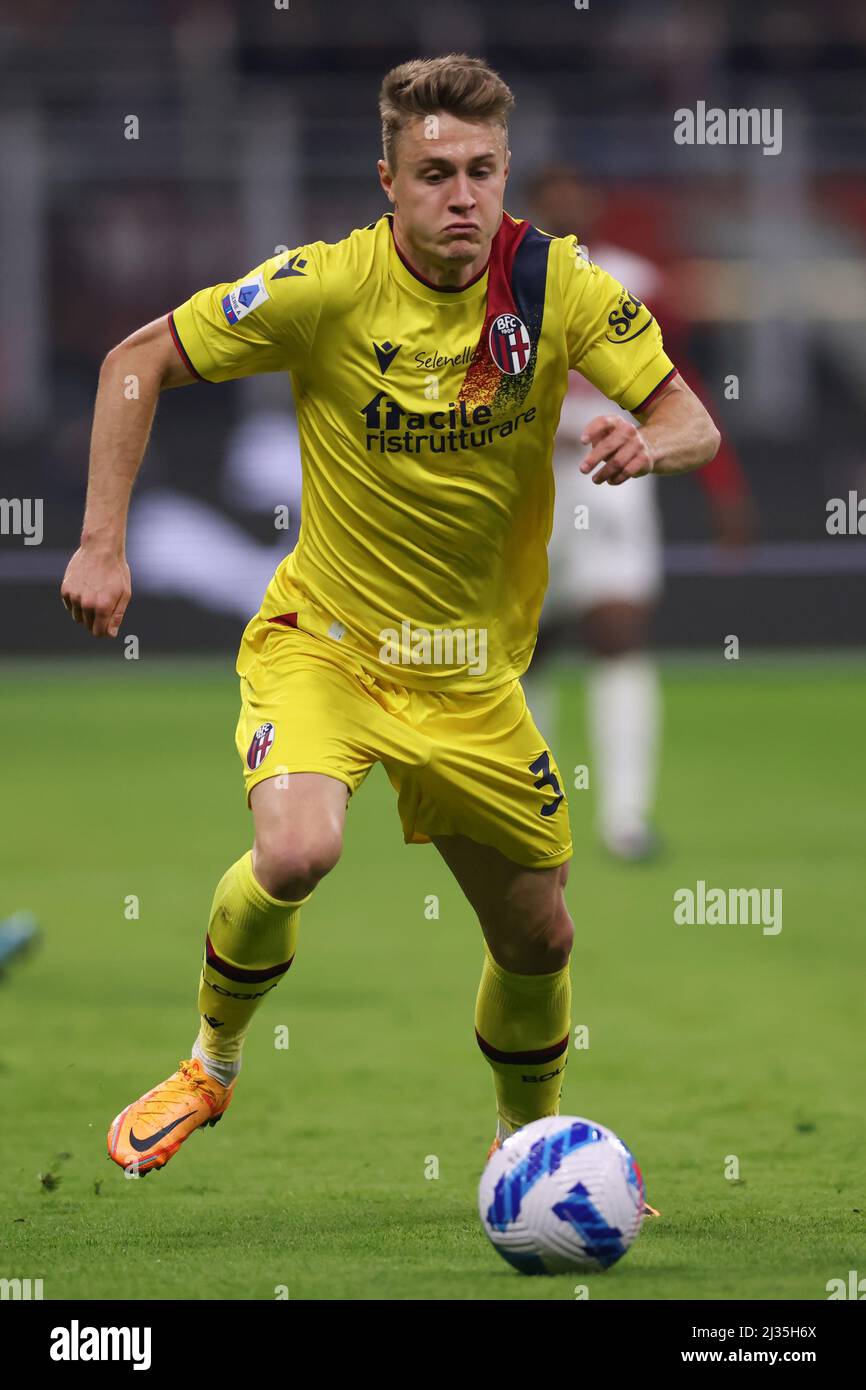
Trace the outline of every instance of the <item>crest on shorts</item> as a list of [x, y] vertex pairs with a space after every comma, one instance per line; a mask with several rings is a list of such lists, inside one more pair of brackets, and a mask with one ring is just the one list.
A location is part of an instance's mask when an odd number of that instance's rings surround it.
[[532, 347], [529, 332], [521, 319], [510, 313], [502, 313], [492, 321], [489, 333], [489, 348], [491, 358], [500, 371], [508, 375], [516, 375], [524, 371], [529, 361]]
[[258, 768], [270, 750], [274, 740], [275, 732], [274, 723], [266, 722], [257, 729], [250, 744], [247, 755], [247, 765], [253, 771]]

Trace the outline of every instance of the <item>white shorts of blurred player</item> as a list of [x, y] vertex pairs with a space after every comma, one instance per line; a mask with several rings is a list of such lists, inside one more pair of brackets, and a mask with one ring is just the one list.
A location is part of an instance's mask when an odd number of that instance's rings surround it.
[[656, 497], [657, 481], [652, 475], [630, 480], [617, 486], [598, 485], [578, 470], [582, 454], [568, 452], [566, 459], [557, 458], [554, 521], [549, 550], [550, 583], [541, 622], [564, 619], [571, 614], [582, 614], [599, 605], [614, 602], [652, 604], [659, 599], [663, 585], [663, 569], [661, 525]]
[[[579, 640], [579, 619], [598, 606], [614, 602], [653, 605], [663, 590], [662, 528], [656, 496], [657, 480], [651, 476], [630, 480], [618, 486], [598, 485], [578, 470], [586, 450], [557, 450], [555, 514], [549, 553], [550, 582], [540, 625], [561, 625], [573, 617], [575, 646]], [[625, 861], [650, 858], [658, 844], [649, 824], [655, 786], [660, 717], [658, 678], [654, 662], [645, 651], [592, 659], [587, 678], [588, 751], [575, 748], [574, 763], [588, 765], [600, 837], [609, 851]], [[536, 670], [525, 679], [527, 698], [537, 723], [555, 741], [559, 712], [555, 707], [555, 684]], [[560, 747], [557, 754], [562, 764], [565, 751]]]

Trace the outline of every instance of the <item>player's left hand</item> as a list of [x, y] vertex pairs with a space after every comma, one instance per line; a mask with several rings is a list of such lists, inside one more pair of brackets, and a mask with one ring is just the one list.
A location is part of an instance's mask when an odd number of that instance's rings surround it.
[[597, 417], [588, 424], [581, 435], [581, 443], [593, 445], [590, 451], [580, 465], [580, 472], [590, 474], [600, 464], [604, 464], [591, 480], [596, 484], [607, 483], [616, 486], [631, 478], [643, 476], [653, 471], [654, 460], [646, 438], [639, 427], [623, 416], [606, 415]]

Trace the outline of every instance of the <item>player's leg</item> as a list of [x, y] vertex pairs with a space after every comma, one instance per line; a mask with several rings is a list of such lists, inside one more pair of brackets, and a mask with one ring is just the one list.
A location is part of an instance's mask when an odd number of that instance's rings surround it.
[[493, 1072], [496, 1095], [499, 1139], [534, 1119], [558, 1113], [570, 1033], [571, 988], [568, 963], [573, 939], [573, 925], [562, 895], [569, 865], [540, 869], [525, 868], [490, 846], [459, 836], [434, 836], [434, 841], [478, 917], [485, 943], [485, 957], [475, 1010], [476, 1039]]
[[365, 733], [371, 722], [368, 697], [354, 675], [319, 640], [294, 631], [283, 642], [270, 639], [241, 679], [242, 704], [235, 742], [243, 761], [245, 784], [255, 828], [254, 846], [224, 873], [214, 893], [207, 929], [199, 989], [200, 1030], [191, 1055], [172, 1076], [120, 1113], [109, 1131], [109, 1155], [121, 1166], [135, 1165], [141, 1173], [163, 1166], [196, 1128], [219, 1119], [229, 1104], [239, 1067], [243, 1041], [255, 1012], [288, 971], [294, 956], [301, 905], [339, 857], [348, 793], [358, 787], [375, 759]]
[[255, 784], [249, 796], [255, 827], [254, 847], [239, 858], [219, 880], [211, 906], [199, 985], [200, 1028], [189, 1059], [181, 1062], [177, 1072], [117, 1115], [108, 1136], [108, 1155], [121, 1166], [143, 1174], [163, 1166], [197, 1127], [216, 1124], [229, 1105], [240, 1066], [244, 1040], [257, 1009], [288, 972], [294, 958], [301, 906], [340, 855], [348, 789], [346, 784], [325, 774], [281, 774]]
[[[434, 836], [434, 842], [478, 915], [485, 941], [485, 960], [476, 1001], [475, 1025], [477, 1042], [493, 1070], [497, 1104], [497, 1131], [490, 1154], [515, 1130], [536, 1119], [558, 1114], [571, 1028], [571, 996], [569, 962], [574, 932], [563, 894], [570, 867], [569, 861], [550, 869], [528, 869], [511, 861], [496, 850], [462, 836]], [[644, 1215], [658, 1216], [660, 1212], [645, 1202]]]
[[337, 863], [341, 850], [348, 792], [346, 783], [319, 773], [281, 774], [256, 783], [249, 794], [255, 829], [254, 846], [228, 869], [217, 886], [210, 913], [199, 991], [200, 1030], [191, 1055], [224, 1087], [231, 1084], [240, 1069], [242, 1047], [253, 1016], [266, 995], [275, 989], [291, 966], [295, 953], [301, 907], [323, 876]]
[[573, 930], [562, 892], [572, 847], [566, 798], [555, 759], [530, 714], [519, 680], [490, 691], [414, 696], [408, 709], [426, 741], [426, 756], [415, 765], [384, 765], [399, 794], [398, 809], [406, 842], [433, 840], [478, 916], [485, 939], [485, 958], [475, 1017], [479, 1045], [494, 1071], [500, 1129], [507, 1132], [536, 1118], [557, 1113], [569, 1033], [570, 997], [568, 962]]
[[600, 836], [608, 849], [620, 858], [639, 861], [653, 852], [656, 841], [650, 824], [655, 792], [661, 709], [657, 669], [649, 650], [649, 637], [654, 603], [612, 599], [595, 603], [583, 614], [582, 633], [591, 661], [587, 682], [587, 711]]
[[528, 868], [511, 860], [490, 845], [479, 843], [464, 835], [434, 835], [433, 841], [477, 915], [488, 951], [503, 968], [528, 976], [556, 972], [567, 963], [571, 950], [574, 931], [563, 893], [571, 860], [551, 868]]

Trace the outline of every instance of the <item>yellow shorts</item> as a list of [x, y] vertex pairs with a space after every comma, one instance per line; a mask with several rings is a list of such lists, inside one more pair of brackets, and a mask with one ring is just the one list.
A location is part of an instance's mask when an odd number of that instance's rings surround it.
[[256, 615], [246, 627], [236, 668], [241, 679], [241, 709], [235, 741], [243, 763], [247, 805], [251, 788], [265, 779], [294, 772], [321, 772], [341, 781], [354, 793], [376, 762], [381, 762], [398, 795], [398, 810], [406, 843], [424, 843], [439, 835], [461, 835], [492, 846], [514, 862], [536, 868], [557, 866], [570, 858], [572, 850], [567, 801], [557, 765], [530, 715], [519, 679], [482, 694], [417, 691], [375, 677], [351, 652], [316, 634], [277, 626]]

